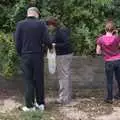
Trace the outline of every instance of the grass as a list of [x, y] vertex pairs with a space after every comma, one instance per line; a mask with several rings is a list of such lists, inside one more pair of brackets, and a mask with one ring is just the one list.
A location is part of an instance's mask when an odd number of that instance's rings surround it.
[[42, 113], [38, 111], [34, 112], [23, 113], [25, 112], [21, 113], [20, 118], [20, 120], [49, 120], [50, 115], [49, 117], [48, 113]]
[[0, 114], [0, 120], [55, 120], [55, 119], [50, 117], [49, 113], [44, 112], [42, 113], [39, 111], [35, 111], [37, 112], [13, 112], [15, 113], [10, 112], [12, 113]]

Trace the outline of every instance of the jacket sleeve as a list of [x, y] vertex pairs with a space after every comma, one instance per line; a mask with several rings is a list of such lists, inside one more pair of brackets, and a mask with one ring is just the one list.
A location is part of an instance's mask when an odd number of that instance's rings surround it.
[[22, 38], [21, 40], [22, 35], [21, 24], [19, 22], [16, 27], [16, 30], [14, 36], [15, 37], [16, 49], [19, 56], [21, 56], [22, 42]]
[[49, 48], [50, 50], [52, 47], [52, 43], [50, 42], [48, 30], [46, 25], [44, 23], [43, 28], [43, 44]]

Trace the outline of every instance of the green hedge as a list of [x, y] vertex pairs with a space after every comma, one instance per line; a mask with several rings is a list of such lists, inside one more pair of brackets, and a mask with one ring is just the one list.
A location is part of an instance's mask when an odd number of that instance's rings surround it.
[[15, 43], [13, 39], [13, 36], [10, 34], [6, 34], [2, 32], [0, 32], [0, 67], [1, 75], [7, 78], [9, 78], [16, 74], [18, 69], [18, 58], [16, 54]]
[[114, 18], [114, 19], [118, 26], [120, 26], [120, 20], [119, 16], [120, 12], [120, 8], [117, 6], [120, 2], [119, 0], [44, 0], [32, 0], [32, 2], [29, 2], [29, 0], [13, 0], [16, 1], [12, 3], [8, 0], [5, 2], [8, 6], [1, 5], [0, 8], [1, 15], [0, 24], [0, 28], [6, 32], [13, 32], [15, 29], [15, 25], [19, 20], [24, 19], [26, 15], [26, 11], [29, 6], [37, 6], [41, 11], [41, 15], [42, 19], [46, 20], [47, 19], [51, 16], [57, 17], [59, 21], [64, 24], [71, 29], [72, 33], [71, 32], [71, 37], [74, 53], [78, 55], [83, 55], [81, 54], [89, 55], [94, 54], [95, 48], [95, 42], [96, 36], [98, 36], [103, 29], [103, 23], [109, 18]]
[[[40, 9], [41, 13], [41, 18], [45, 20], [52, 16], [57, 17], [60, 23], [61, 24], [65, 23], [64, 24], [71, 29], [71, 41], [75, 55], [91, 55], [95, 54], [95, 41], [97, 36], [104, 31], [104, 22], [109, 18], [113, 18], [118, 27], [120, 26], [120, 0], [31, 0], [32, 2], [28, 0], [2, 0], [2, 4], [0, 1], [0, 29], [4, 32], [0, 32], [0, 46], [1, 44], [0, 50], [1, 54], [0, 55], [1, 61], [0, 65], [1, 73], [6, 76], [11, 76], [16, 72], [18, 64], [14, 43], [14, 41], [12, 37], [12, 34], [5, 34], [8, 33], [13, 33], [14, 30], [15, 32], [15, 24], [20, 20], [24, 19], [26, 16], [26, 11], [29, 6], [36, 6]], [[10, 1], [14, 1], [15, 2], [10, 2]]]

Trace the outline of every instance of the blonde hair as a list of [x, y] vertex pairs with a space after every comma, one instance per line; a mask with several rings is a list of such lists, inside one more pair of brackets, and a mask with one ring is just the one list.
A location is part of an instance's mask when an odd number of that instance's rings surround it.
[[107, 32], [111, 32], [111, 33], [115, 30], [115, 26], [113, 22], [114, 21], [107, 21], [105, 25], [105, 31]]

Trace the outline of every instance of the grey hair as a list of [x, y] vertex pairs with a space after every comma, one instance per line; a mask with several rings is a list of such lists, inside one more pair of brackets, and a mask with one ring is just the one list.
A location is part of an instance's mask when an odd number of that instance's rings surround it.
[[37, 13], [38, 14], [40, 14], [40, 12], [38, 8], [36, 7], [30, 7], [29, 9], [28, 7], [27, 13], [30, 13], [28, 12], [33, 11]]

